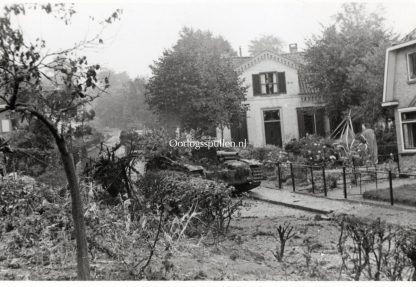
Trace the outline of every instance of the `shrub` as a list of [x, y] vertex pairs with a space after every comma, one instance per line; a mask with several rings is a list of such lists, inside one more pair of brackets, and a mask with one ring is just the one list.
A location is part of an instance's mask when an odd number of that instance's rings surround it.
[[315, 135], [309, 135], [305, 137], [298, 140], [297, 139], [293, 139], [285, 145], [285, 151], [291, 153], [292, 153], [296, 156], [301, 156], [306, 164], [317, 164], [330, 163], [334, 161], [336, 157], [336, 152], [332, 140], [323, 138], [319, 136]]
[[196, 214], [188, 224], [188, 235], [205, 233], [212, 231], [216, 234], [221, 234], [226, 232], [233, 216], [242, 207], [243, 203], [242, 198], [232, 199], [233, 187], [227, 187], [226, 184], [197, 177], [193, 177], [183, 173], [168, 171], [160, 171], [158, 172], [148, 172], [144, 178], [137, 183], [139, 192], [138, 194], [142, 199], [139, 208], [142, 209], [156, 210], [157, 205], [161, 205], [168, 213], [171, 218], [177, 217], [180, 218], [187, 214]]
[[[341, 175], [340, 173], [326, 173], [325, 179], [326, 183], [326, 187], [327, 191], [336, 188], [338, 184], [338, 180], [340, 179]], [[315, 171], [314, 174], [315, 192], [324, 192], [323, 179], [323, 178], [320, 171]]]
[[404, 230], [398, 227], [388, 225], [379, 219], [371, 221], [359, 219], [360, 218], [343, 216], [339, 222], [340, 228], [340, 233], [338, 247], [342, 260], [341, 272], [344, 270], [350, 271], [354, 280], [359, 280], [364, 276], [369, 280], [380, 280], [384, 278], [391, 280], [402, 280], [407, 274], [408, 278], [412, 273], [415, 280], [415, 269], [416, 265], [415, 254], [415, 230]]
[[255, 147], [249, 146], [244, 149], [235, 149], [239, 152], [240, 157], [248, 159], [254, 159], [262, 162], [267, 165], [269, 163], [274, 165], [277, 162], [285, 162], [288, 160], [287, 153], [277, 146], [271, 145], [266, 145], [262, 147]]
[[393, 155], [397, 155], [398, 151], [397, 148], [397, 144], [396, 131], [393, 125], [393, 128], [387, 129], [383, 129], [379, 128], [375, 130], [375, 132], [377, 143], [378, 148], [379, 162], [385, 161], [389, 159], [389, 155], [392, 153]]

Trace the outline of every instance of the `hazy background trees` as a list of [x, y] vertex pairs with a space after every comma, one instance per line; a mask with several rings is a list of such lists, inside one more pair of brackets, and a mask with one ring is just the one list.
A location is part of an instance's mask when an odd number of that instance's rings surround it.
[[105, 127], [122, 129], [137, 128], [153, 128], [157, 126], [157, 119], [149, 109], [147, 104], [145, 102], [145, 87], [146, 79], [142, 77], [131, 79], [126, 72], [117, 73], [111, 70], [107, 70], [101, 73], [108, 77], [111, 82], [106, 94], [95, 100], [92, 106], [95, 112], [95, 118], [92, 124], [98, 128], [105, 128]]
[[278, 37], [273, 35], [263, 35], [257, 38], [256, 38], [250, 42], [249, 47], [249, 52], [250, 56], [254, 56], [266, 50], [269, 51], [273, 52], [278, 53], [278, 54], [283, 52], [284, 43], [285, 42]]

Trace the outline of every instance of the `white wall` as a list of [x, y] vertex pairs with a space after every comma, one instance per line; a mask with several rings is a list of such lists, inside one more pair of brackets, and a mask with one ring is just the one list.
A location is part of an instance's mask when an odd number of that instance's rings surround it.
[[[265, 145], [265, 140], [263, 116], [263, 110], [272, 109], [280, 109], [282, 137], [283, 144], [293, 138], [298, 138], [298, 128], [296, 107], [300, 107], [299, 87], [298, 80], [297, 70], [272, 60], [264, 60], [244, 71], [241, 76], [248, 87], [247, 98], [247, 102], [249, 105], [249, 110], [247, 113], [247, 123], [249, 143], [255, 146], [261, 146]], [[285, 72], [287, 93], [270, 96], [253, 96], [252, 79], [252, 75], [264, 72], [274, 72], [272, 71]]]

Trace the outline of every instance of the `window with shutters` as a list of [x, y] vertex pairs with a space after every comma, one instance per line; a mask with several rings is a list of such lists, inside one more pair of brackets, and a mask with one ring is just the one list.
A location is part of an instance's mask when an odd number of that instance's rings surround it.
[[408, 67], [409, 81], [414, 82], [416, 82], [416, 52], [413, 52], [408, 54]]
[[262, 95], [268, 95], [286, 93], [286, 81], [284, 72], [267, 72], [253, 75], [253, 93], [255, 96]]

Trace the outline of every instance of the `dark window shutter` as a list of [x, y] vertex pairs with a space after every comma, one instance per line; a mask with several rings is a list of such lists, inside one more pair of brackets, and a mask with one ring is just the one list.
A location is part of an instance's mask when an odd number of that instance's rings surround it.
[[285, 72], [279, 72], [277, 73], [278, 75], [278, 92], [280, 93], [284, 93], [288, 92], [286, 90], [286, 85]]
[[258, 74], [254, 74], [253, 73], [252, 78], [253, 94], [254, 96], [259, 95], [261, 94], [260, 77], [260, 75]]
[[299, 109], [297, 109], [298, 128], [299, 132], [299, 138], [301, 138], [305, 137], [306, 134], [305, 131], [304, 123], [303, 110]]
[[315, 113], [316, 125], [316, 134], [320, 136], [325, 136], [325, 111], [322, 107], [321, 109], [317, 109]]

